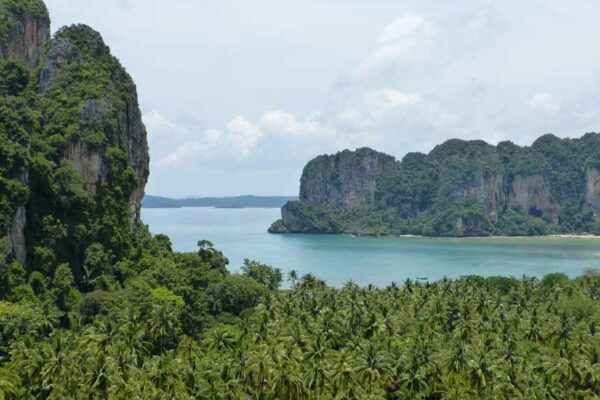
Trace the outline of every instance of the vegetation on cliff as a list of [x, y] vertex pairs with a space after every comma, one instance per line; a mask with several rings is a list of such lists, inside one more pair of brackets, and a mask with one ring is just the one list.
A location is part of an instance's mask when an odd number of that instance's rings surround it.
[[42, 0], [0, 0], [0, 59], [18, 61], [22, 63], [29, 69], [34, 69], [37, 67], [50, 34], [50, 23], [47, 8]]
[[19, 23], [18, 17], [25, 17], [49, 19], [48, 11], [43, 1], [41, 0], [0, 0], [0, 42], [8, 41], [11, 30]]
[[[434, 148], [430, 154], [412, 153], [406, 155], [403, 160], [367, 171], [365, 165], [372, 164], [375, 156], [379, 159], [386, 155], [361, 148], [355, 152], [342, 152], [330, 157], [322, 156], [310, 162], [303, 172], [299, 202], [289, 202], [282, 210], [282, 220], [272, 225], [270, 232], [302, 232], [376, 234], [412, 234], [436, 236], [537, 235], [556, 233], [600, 232], [599, 181], [590, 179], [597, 170], [600, 151], [600, 134], [589, 133], [578, 139], [560, 139], [552, 135], [542, 136], [529, 147], [520, 147], [506, 141], [494, 147], [482, 141], [451, 140]], [[314, 164], [318, 164], [327, 171], [315, 172]], [[328, 162], [323, 160], [336, 160], [341, 157], [348, 162]], [[347, 177], [339, 182], [330, 176]]]
[[98, 249], [111, 259], [126, 257], [132, 252], [135, 233], [132, 224], [132, 205], [139, 205], [148, 173], [146, 134], [142, 124], [133, 81], [110, 52], [98, 33], [81, 24], [60, 29], [48, 47], [44, 63], [32, 72], [15, 61], [0, 61], [0, 140], [2, 156], [0, 160], [0, 204], [0, 231], [8, 235], [2, 241], [2, 256], [15, 255], [15, 246], [23, 246], [21, 262], [27, 265], [29, 272], [38, 271], [46, 275], [51, 274], [60, 266], [67, 263], [77, 283], [82, 285], [86, 279], [84, 265], [88, 247]]
[[21, 96], [28, 83], [29, 74], [24, 68], [13, 62], [0, 62], [0, 232], [8, 232], [18, 207], [24, 203], [28, 195], [28, 188], [24, 180], [24, 171], [29, 162], [28, 146], [34, 129], [39, 126], [39, 119], [35, 112], [29, 106], [26, 99]]

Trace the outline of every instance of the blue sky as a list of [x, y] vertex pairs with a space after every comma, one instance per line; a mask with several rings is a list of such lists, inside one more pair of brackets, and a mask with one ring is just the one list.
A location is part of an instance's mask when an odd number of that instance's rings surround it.
[[600, 129], [600, 2], [593, 0], [414, 1], [354, 0], [48, 0], [54, 31], [63, 25], [81, 22], [96, 28], [136, 81], [151, 151], [151, 175], [147, 193], [173, 196], [257, 194], [297, 195], [302, 166], [315, 155], [366, 146], [400, 157], [410, 151], [427, 151], [448, 138], [483, 139], [495, 144], [503, 139], [529, 145], [539, 135], [550, 132], [565, 138]]

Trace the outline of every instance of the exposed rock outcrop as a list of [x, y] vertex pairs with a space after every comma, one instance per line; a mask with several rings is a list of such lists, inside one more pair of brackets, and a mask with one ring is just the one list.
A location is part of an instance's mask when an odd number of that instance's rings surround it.
[[[47, 204], [26, 200], [27, 194], [21, 196], [4, 218], [3, 229], [6, 236], [0, 235], [2, 251], [7, 259], [16, 259], [25, 265], [32, 258], [33, 247], [40, 244], [45, 237], [40, 220], [45, 216], [60, 217], [65, 224], [74, 223], [89, 233], [89, 240], [98, 240], [92, 231], [99, 225], [93, 221], [98, 211], [107, 212], [101, 208], [119, 209], [112, 223], [126, 219], [127, 209], [132, 223], [140, 224], [140, 204], [149, 175], [149, 155], [146, 132], [139, 107], [136, 86], [127, 72], [110, 52], [99, 33], [84, 25], [76, 25], [60, 29], [49, 44], [50, 22], [46, 8], [42, 0], [0, 0], [0, 59], [15, 61], [30, 70], [40, 67], [39, 74], [30, 74], [38, 79], [27, 91], [27, 96], [36, 100], [32, 106], [40, 120], [27, 129], [38, 129], [30, 134], [48, 141], [42, 158], [48, 158], [50, 169], [68, 166], [80, 177], [71, 182], [80, 182], [90, 195], [84, 219], [76, 222], [69, 221], [63, 210], [55, 215], [54, 205], [58, 199], [50, 199], [51, 193], [44, 192], [43, 197]], [[19, 178], [13, 171], [11, 178], [29, 188], [29, 199], [36, 198], [36, 190], [46, 191], [44, 179], [50, 182], [54, 179], [47, 175], [41, 182], [38, 174], [36, 183], [28, 182], [29, 171], [25, 168]], [[67, 249], [75, 243], [60, 245], [75, 271], [82, 256], [80, 249]], [[14, 144], [21, 147], [21, 154], [29, 152], [30, 146], [26, 143]]]
[[595, 214], [600, 215], [600, 169], [593, 167], [588, 167], [586, 174], [586, 204]]
[[30, 69], [36, 68], [43, 56], [46, 44], [50, 37], [50, 20], [44, 3], [40, 0], [23, 0], [23, 4], [18, 5], [14, 5], [7, 2], [0, 2], [0, 22], [4, 25], [0, 27], [0, 57], [6, 60], [13, 60], [21, 63]]
[[320, 156], [309, 162], [301, 175], [300, 202], [291, 202], [282, 208], [282, 219], [271, 225], [270, 232], [277, 233], [293, 232], [348, 233], [406, 233], [439, 236], [475, 236], [495, 234], [509, 234], [532, 235], [555, 232], [586, 232], [600, 225], [600, 170], [595, 166], [600, 165], [600, 134], [589, 133], [578, 139], [560, 139], [552, 135], [543, 135], [529, 147], [520, 147], [508, 142], [493, 146], [482, 141], [450, 140], [434, 148], [430, 154], [410, 153], [399, 163], [391, 156], [364, 148], [352, 152], [347, 150], [331, 156]]
[[302, 175], [300, 190], [300, 200], [312, 204], [325, 204], [342, 209], [350, 209], [374, 204], [378, 176], [395, 167], [396, 161], [394, 157], [366, 148], [361, 148], [353, 152], [346, 150], [330, 156], [326, 155], [320, 156], [314, 159], [307, 164]]
[[26, 210], [24, 206], [20, 206], [17, 210], [9, 236], [10, 244], [10, 250], [7, 255], [13, 257], [23, 265], [27, 265], [27, 251], [25, 234], [25, 230], [27, 221], [26, 216]]
[[[129, 198], [129, 210], [133, 221], [140, 223], [140, 204], [149, 175], [149, 155], [146, 132], [138, 102], [136, 86], [130, 76], [115, 58], [110, 55], [110, 49], [106, 46], [99, 33], [84, 25], [75, 25], [61, 30], [53, 40], [46, 57], [40, 75], [39, 87], [42, 92], [50, 91], [54, 83], [60, 86], [63, 73], [70, 65], [103, 62], [109, 71], [102, 70], [97, 73], [108, 81], [94, 84], [105, 84], [107, 88], [103, 92], [84, 99], [79, 113], [81, 132], [73, 137], [60, 157], [60, 164], [70, 164], [82, 177], [86, 188], [95, 195], [98, 189], [106, 179], [109, 169], [106, 164], [105, 150], [110, 146], [124, 147], [127, 153], [129, 164], [137, 177], [137, 183]], [[90, 125], [95, 127], [102, 132], [106, 139], [103, 144], [86, 143], [84, 132]]]
[[549, 217], [554, 224], [558, 223], [558, 217], [559, 209], [555, 204], [551, 194], [550, 184], [547, 177], [539, 174], [527, 176], [516, 176], [512, 182], [508, 205], [519, 210], [526, 215], [542, 216], [543, 215]]

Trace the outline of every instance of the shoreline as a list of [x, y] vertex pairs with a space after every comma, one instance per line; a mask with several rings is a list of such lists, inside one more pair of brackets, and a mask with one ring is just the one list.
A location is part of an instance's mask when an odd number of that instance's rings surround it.
[[387, 234], [389, 235], [379, 234], [368, 234], [346, 233], [342, 233], [342, 235], [348, 235], [356, 237], [391, 238], [414, 238], [437, 239], [577, 239], [600, 240], [600, 235], [582, 234], [555, 234], [531, 236], [511, 236], [501, 235], [479, 236], [431, 236], [415, 235], [409, 234], [403, 235]]

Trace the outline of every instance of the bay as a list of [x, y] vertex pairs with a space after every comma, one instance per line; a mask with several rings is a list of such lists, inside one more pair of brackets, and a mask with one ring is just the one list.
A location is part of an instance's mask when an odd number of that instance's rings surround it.
[[230, 260], [229, 270], [237, 273], [245, 258], [253, 259], [281, 268], [285, 273], [293, 269], [300, 275], [311, 273], [324, 280], [329, 284], [338, 287], [351, 280], [361, 285], [373, 284], [381, 287], [410, 278], [427, 277], [431, 281], [445, 277], [454, 278], [464, 275], [492, 276], [496, 275], [520, 277], [524, 275], [540, 277], [550, 272], [562, 272], [572, 277], [579, 275], [587, 268], [600, 267], [600, 240], [591, 239], [543, 238], [401, 238], [388, 237], [375, 238], [340, 235], [269, 234], [266, 228], [281, 215], [279, 209], [256, 209], [178, 208], [174, 209], [142, 209], [143, 222], [148, 224], [152, 233], [163, 233], [170, 236], [175, 251], [197, 251], [197, 241], [204, 239], [212, 241]]

